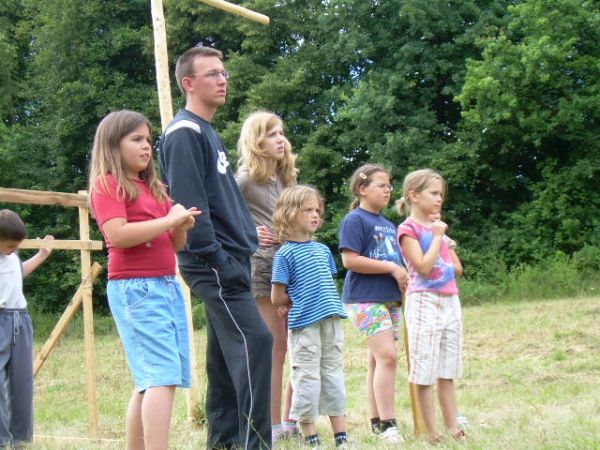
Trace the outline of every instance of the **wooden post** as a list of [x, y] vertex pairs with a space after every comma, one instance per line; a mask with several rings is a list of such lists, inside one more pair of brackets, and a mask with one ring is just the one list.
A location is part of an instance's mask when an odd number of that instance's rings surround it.
[[[164, 131], [173, 117], [173, 111], [171, 95], [166, 31], [162, 0], [152, 0], [152, 11], [154, 35], [155, 58], [157, 82], [161, 121], [162, 130]], [[194, 412], [199, 405], [200, 397], [197, 363], [197, 355], [195, 345], [193, 324], [192, 320], [191, 297], [189, 288], [178, 273], [178, 277], [184, 296], [188, 322], [191, 377], [191, 388], [186, 391], [186, 397], [188, 420], [194, 420]]]
[[[87, 395], [88, 403], [88, 421], [90, 436], [94, 438], [97, 437], [98, 427], [98, 418], [96, 392], [96, 378], [94, 344], [94, 331], [91, 272], [91, 251], [86, 249], [81, 249], [81, 278], [82, 282], [81, 291], [83, 310], [85, 358]], [[79, 207], [79, 218], [80, 240], [90, 241], [89, 224], [89, 213], [87, 207]], [[79, 194], [85, 194], [85, 191], [79, 191]]]
[[[417, 392], [417, 386], [414, 384], [409, 382], [409, 395], [410, 393], [412, 411], [414, 428], [415, 434], [418, 436], [426, 433], [427, 431], [424, 420], [423, 419], [418, 401]], [[409, 344], [408, 333], [405, 319], [403, 320], [404, 326], [403, 325], [404, 337], [404, 345], [407, 362], [408, 373], [410, 373], [410, 361]], [[406, 299], [404, 292], [402, 294], [402, 302], [403, 308], [405, 311]]]
[[200, 402], [200, 388], [198, 372], [198, 359], [194, 336], [194, 332], [191, 297], [191, 293], [189, 288], [182, 278], [178, 270], [177, 277], [180, 283], [184, 296], [186, 311], [188, 319], [188, 327], [190, 354], [191, 380], [191, 388], [186, 390], [187, 409], [188, 419], [193, 420], [195, 419], [195, 413]]
[[166, 28], [162, 0], [152, 0], [151, 5], [153, 22], [154, 44], [155, 61], [157, 84], [162, 131], [164, 131], [173, 117], [173, 110], [170, 83], [168, 57]]
[[[34, 368], [33, 373], [35, 378], [38, 373], [64, 332], [67, 326], [81, 305], [83, 296], [83, 287], [87, 281], [86, 279], [80, 286], [74, 295], [55, 326], [48, 339], [43, 346], [36, 357], [34, 364]], [[90, 275], [90, 283], [93, 283], [102, 270], [101, 264], [95, 262], [92, 267]]]

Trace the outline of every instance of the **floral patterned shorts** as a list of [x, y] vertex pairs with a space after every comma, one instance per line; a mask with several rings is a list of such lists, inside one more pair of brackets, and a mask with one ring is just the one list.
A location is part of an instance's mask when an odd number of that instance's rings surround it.
[[398, 340], [400, 336], [400, 331], [402, 316], [401, 302], [376, 303], [355, 303], [345, 305], [350, 319], [363, 335], [368, 338], [380, 332], [388, 330], [393, 330], [395, 339]]

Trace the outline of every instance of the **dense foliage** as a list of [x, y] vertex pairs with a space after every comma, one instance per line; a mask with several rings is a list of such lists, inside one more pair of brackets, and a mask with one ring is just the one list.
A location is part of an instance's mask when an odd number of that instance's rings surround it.
[[[228, 103], [215, 120], [235, 160], [235, 145], [243, 117], [258, 108], [276, 111], [284, 118], [288, 135], [300, 157], [301, 181], [317, 185], [328, 201], [327, 222], [319, 237], [335, 249], [338, 223], [348, 207], [347, 180], [354, 168], [366, 161], [382, 162], [391, 169], [399, 198], [402, 178], [411, 169], [427, 166], [442, 172], [451, 185], [445, 214], [471, 277], [494, 277], [498, 273], [526, 263], [536, 264], [560, 253], [574, 258], [581, 267], [597, 264], [600, 251], [600, 126], [600, 9], [597, 1], [581, 0], [467, 0], [458, 2], [445, 0], [248, 0], [241, 3], [272, 18], [268, 28], [205, 6], [195, 0], [166, 0], [165, 4], [171, 64], [179, 53], [197, 43], [216, 46], [226, 52], [228, 69], [232, 74]], [[121, 108], [141, 110], [158, 128], [158, 103], [155, 86], [150, 1], [103, 0], [0, 0], [0, 186], [73, 192], [84, 188], [88, 154], [96, 124], [108, 111]], [[57, 251], [50, 266], [40, 270], [30, 287], [37, 304], [48, 310], [62, 309], [78, 281], [77, 255]], [[56, 208], [9, 205], [24, 215], [31, 236], [52, 233], [61, 238], [76, 238], [76, 212]], [[389, 218], [401, 220], [390, 207]]]

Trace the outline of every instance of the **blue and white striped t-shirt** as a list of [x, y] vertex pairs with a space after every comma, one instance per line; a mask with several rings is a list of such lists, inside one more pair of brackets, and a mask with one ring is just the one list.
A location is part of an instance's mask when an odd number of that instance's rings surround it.
[[288, 288], [288, 294], [292, 303], [292, 307], [288, 315], [288, 328], [293, 329], [306, 327], [329, 317], [336, 316], [343, 318], [347, 318], [332, 276], [337, 271], [333, 257], [328, 247], [315, 241], [298, 242], [292, 241], [286, 241], [276, 253], [273, 262], [272, 283], [285, 284]]

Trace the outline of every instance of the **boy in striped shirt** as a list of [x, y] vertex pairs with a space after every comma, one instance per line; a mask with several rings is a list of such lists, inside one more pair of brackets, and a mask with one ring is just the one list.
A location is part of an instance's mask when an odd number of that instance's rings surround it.
[[273, 219], [273, 226], [283, 244], [274, 256], [272, 279], [272, 301], [281, 316], [288, 318], [288, 342], [292, 372], [293, 397], [290, 417], [298, 421], [302, 432], [311, 448], [319, 448], [319, 438], [314, 424], [319, 415], [329, 415], [337, 449], [347, 448], [346, 420], [346, 400], [343, 369], [343, 329], [341, 319], [347, 318], [332, 276], [337, 272], [331, 251], [324, 245], [312, 240], [314, 234], [320, 226], [324, 203], [317, 191], [311, 187], [299, 185], [285, 189], [279, 197]]

